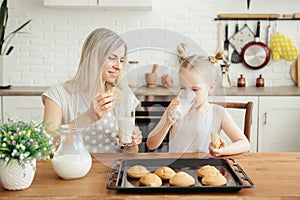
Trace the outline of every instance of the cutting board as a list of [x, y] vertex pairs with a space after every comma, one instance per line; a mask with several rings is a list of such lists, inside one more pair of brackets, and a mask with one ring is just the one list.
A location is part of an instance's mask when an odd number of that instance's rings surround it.
[[290, 69], [290, 72], [292, 80], [296, 83], [299, 88], [300, 86], [300, 55], [298, 55], [296, 59], [294, 61]]

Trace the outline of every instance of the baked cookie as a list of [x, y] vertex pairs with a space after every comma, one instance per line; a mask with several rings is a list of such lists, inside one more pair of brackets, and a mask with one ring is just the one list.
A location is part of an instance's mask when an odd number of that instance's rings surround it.
[[156, 170], [155, 171], [154, 173], [159, 176], [162, 180], [168, 180], [173, 176], [176, 174], [174, 170], [169, 167], [165, 166], [166, 167], [162, 167]]
[[177, 173], [173, 176], [171, 177], [169, 181], [171, 185], [176, 186], [191, 186], [195, 184], [195, 180], [192, 176], [185, 172], [179, 172]]
[[207, 174], [201, 179], [202, 184], [209, 186], [219, 186], [226, 185], [227, 181], [227, 179], [219, 172], [220, 173], [211, 172]]
[[216, 167], [210, 165], [206, 165], [202, 167], [198, 170], [198, 173], [197, 173], [200, 178], [202, 178], [201, 181], [202, 184], [210, 186], [221, 186], [226, 184], [227, 182], [227, 180]]
[[121, 101], [121, 92], [117, 87], [113, 87], [109, 90], [107, 91], [113, 93], [114, 102], [115, 104], [119, 104]]
[[127, 176], [133, 178], [140, 178], [145, 175], [149, 173], [149, 172], [146, 167], [145, 167], [141, 165], [136, 165], [132, 167], [127, 170]]
[[153, 173], [149, 173], [141, 177], [139, 181], [140, 185], [147, 186], [155, 187], [160, 186], [162, 185], [162, 181], [160, 177]]
[[202, 167], [198, 170], [197, 175], [201, 178], [205, 176], [206, 174], [215, 172], [215, 173], [219, 172], [219, 170], [213, 166], [209, 165], [206, 165]]
[[220, 137], [219, 134], [213, 131], [212, 133], [211, 131], [211, 138], [212, 146], [217, 149], [219, 149], [221, 145]]

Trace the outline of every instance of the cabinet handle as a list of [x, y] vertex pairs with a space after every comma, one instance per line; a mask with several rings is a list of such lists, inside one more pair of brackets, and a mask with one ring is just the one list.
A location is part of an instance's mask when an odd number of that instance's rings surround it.
[[268, 124], [267, 123], [267, 112], [265, 112], [264, 115], [264, 125]]

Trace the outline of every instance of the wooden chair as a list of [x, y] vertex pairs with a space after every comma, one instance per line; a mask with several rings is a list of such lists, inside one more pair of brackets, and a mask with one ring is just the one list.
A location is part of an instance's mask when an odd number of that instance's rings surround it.
[[211, 102], [214, 104], [220, 105], [226, 108], [239, 109], [245, 109], [244, 126], [244, 133], [247, 138], [249, 141], [250, 143], [250, 136], [251, 130], [252, 120], [253, 104], [254, 106], [253, 102], [242, 103], [238, 102]]

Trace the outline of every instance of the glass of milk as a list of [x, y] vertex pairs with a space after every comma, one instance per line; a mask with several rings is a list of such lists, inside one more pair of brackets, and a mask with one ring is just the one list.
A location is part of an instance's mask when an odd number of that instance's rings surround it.
[[64, 179], [75, 179], [84, 177], [89, 171], [92, 165], [92, 159], [90, 153], [86, 149], [82, 140], [82, 136], [81, 135], [84, 129], [82, 128], [71, 127], [68, 125], [62, 125], [59, 132], [60, 134], [60, 144], [52, 160], [52, 165], [54, 170], [58, 176]]
[[178, 100], [179, 100], [180, 104], [178, 105], [170, 111], [170, 116], [175, 120], [178, 122], [182, 120], [182, 119], [189, 111], [192, 106], [193, 103], [195, 99], [196, 95], [192, 90], [186, 89], [182, 89], [177, 96]]
[[134, 112], [126, 109], [117, 109], [116, 112], [116, 117], [118, 125], [119, 141], [121, 146], [129, 146], [133, 145], [132, 142], [132, 138], [135, 125]]

